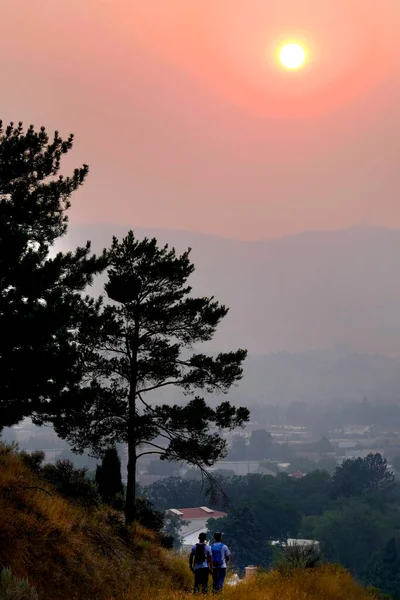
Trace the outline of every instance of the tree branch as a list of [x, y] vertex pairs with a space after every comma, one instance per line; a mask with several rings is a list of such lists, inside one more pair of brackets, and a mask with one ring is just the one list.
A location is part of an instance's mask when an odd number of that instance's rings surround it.
[[[190, 436], [182, 431], [176, 432], [172, 430], [165, 425], [160, 425], [162, 424], [158, 423], [157, 424], [158, 429], [163, 431], [168, 434], [168, 437], [159, 433], [163, 437], [171, 441], [177, 438], [183, 438], [190, 441]], [[146, 408], [154, 413], [155, 409], [148, 404], [142, 397], [141, 391], [136, 393], [140, 400]]]
[[126, 356], [129, 356], [127, 351], [119, 349], [112, 348], [105, 346], [92, 346], [92, 349], [99, 352], [110, 352], [120, 354], [122, 354]]
[[155, 451], [148, 451], [141, 453], [136, 456], [136, 458], [137, 460], [143, 456], [148, 455], [156, 454], [160, 455], [164, 453], [165, 452]]
[[153, 447], [158, 449], [162, 451], [163, 454], [166, 450], [166, 448], [164, 448], [158, 445], [151, 442], [146, 441], [142, 441], [144, 442], [138, 444], [138, 446], [143, 445], [145, 445]]
[[177, 385], [178, 383], [178, 381], [167, 381], [160, 384], [158, 384], [148, 388], [141, 389], [136, 393], [145, 393], [170, 385]]

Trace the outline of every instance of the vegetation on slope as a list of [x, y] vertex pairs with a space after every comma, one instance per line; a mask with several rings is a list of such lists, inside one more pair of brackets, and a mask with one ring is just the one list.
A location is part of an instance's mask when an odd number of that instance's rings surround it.
[[[131, 530], [127, 530], [117, 512], [104, 506], [87, 508], [71, 502], [58, 495], [54, 488], [30, 469], [23, 457], [8, 447], [0, 445], [0, 569], [10, 568], [15, 579], [28, 581], [37, 591], [39, 600], [177, 600], [191, 597], [192, 578], [185, 560], [160, 546], [156, 535], [137, 525], [134, 537]], [[279, 570], [263, 574], [234, 588], [225, 587], [224, 596], [231, 600], [320, 600], [371, 600], [380, 597], [358, 585], [347, 571], [340, 567], [330, 565], [309, 569]], [[5, 598], [17, 597], [24, 600], [33, 596], [5, 596]]]
[[[225, 586], [222, 596], [228, 600], [383, 600], [390, 597], [380, 595], [373, 590], [368, 590], [358, 585], [348, 572], [340, 566], [328, 565], [311, 570], [298, 569], [293, 571], [288, 575], [284, 575], [277, 572], [262, 574], [247, 582], [240, 583], [234, 587]], [[194, 595], [173, 591], [161, 594], [160, 600], [187, 600]]]
[[104, 507], [89, 510], [67, 501], [55, 493], [51, 486], [40, 479], [25, 465], [20, 456], [0, 444], [0, 568], [9, 567], [17, 577], [26, 578], [37, 590], [40, 600], [102, 600], [155, 597], [164, 590], [189, 589], [191, 585], [190, 573], [186, 563], [158, 545], [154, 534], [138, 526], [134, 537], [124, 527], [118, 519], [118, 513]]

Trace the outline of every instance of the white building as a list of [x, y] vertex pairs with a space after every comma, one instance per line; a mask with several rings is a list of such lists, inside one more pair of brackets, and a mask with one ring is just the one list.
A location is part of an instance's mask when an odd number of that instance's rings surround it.
[[183, 539], [183, 550], [185, 550], [198, 542], [198, 535], [202, 532], [206, 532], [206, 525], [208, 520], [212, 518], [222, 518], [227, 516], [227, 513], [220, 511], [209, 509], [208, 507], [202, 506], [203, 507], [193, 508], [168, 509], [166, 513], [174, 514], [180, 517], [186, 524], [182, 525], [180, 533]]
[[290, 538], [286, 540], [286, 542], [277, 541], [273, 541], [272, 540], [271, 545], [294, 546], [299, 546], [303, 547], [310, 546], [315, 546], [319, 547], [319, 541], [312, 540], [306, 539], [298, 539]]

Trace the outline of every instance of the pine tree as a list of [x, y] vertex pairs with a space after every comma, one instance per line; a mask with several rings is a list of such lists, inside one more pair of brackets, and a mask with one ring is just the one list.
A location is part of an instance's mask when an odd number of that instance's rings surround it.
[[115, 237], [109, 254], [110, 266], [105, 289], [111, 304], [100, 307], [96, 318], [87, 319], [80, 333], [80, 342], [86, 349], [85, 359], [91, 384], [81, 389], [81, 394], [72, 396], [62, 415], [54, 420], [57, 432], [69, 440], [76, 449], [90, 448], [99, 454], [112, 443], [124, 442], [128, 444], [128, 472], [125, 515], [128, 525], [135, 520], [136, 469], [137, 459], [147, 454], [158, 454], [164, 460], [182, 460], [205, 470], [226, 453], [226, 443], [218, 431], [242, 426], [249, 418], [249, 409], [233, 407], [226, 401], [213, 408], [200, 396], [179, 405], [155, 404], [153, 399], [156, 392], [165, 387], [178, 387], [187, 395], [197, 391], [226, 393], [242, 376], [242, 364], [247, 351], [241, 350], [211, 356], [193, 351], [194, 345], [211, 340], [220, 321], [226, 316], [228, 309], [211, 298], [195, 298], [186, 282], [195, 268], [189, 259], [190, 250], [179, 256], [167, 246], [159, 248], [156, 239], [137, 241], [132, 231], [120, 243]]
[[81, 292], [91, 283], [93, 276], [104, 268], [106, 257], [90, 256], [90, 244], [69, 253], [59, 253], [50, 258], [49, 254], [54, 242], [66, 232], [68, 210], [72, 193], [82, 185], [88, 173], [87, 165], [75, 170], [71, 178], [59, 175], [61, 159], [73, 146], [73, 135], [64, 141], [56, 131], [51, 141], [43, 126], [38, 132], [31, 125], [25, 132], [21, 123], [15, 127], [12, 122], [5, 130], [0, 122], [0, 396], [0, 428], [17, 423], [25, 416], [34, 416], [39, 422], [41, 413], [48, 409], [48, 401], [80, 383], [82, 368], [78, 350], [73, 340], [73, 331], [80, 319], [82, 305]]
[[123, 487], [121, 475], [121, 462], [116, 449], [114, 445], [106, 450], [103, 456], [101, 464], [97, 465], [95, 478], [99, 492], [102, 498], [103, 502], [112, 506], [117, 509], [121, 509], [123, 506]]

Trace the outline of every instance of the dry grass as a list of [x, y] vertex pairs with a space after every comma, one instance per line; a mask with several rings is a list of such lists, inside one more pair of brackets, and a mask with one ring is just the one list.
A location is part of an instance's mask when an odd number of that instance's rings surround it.
[[283, 600], [371, 600], [377, 598], [356, 583], [349, 573], [342, 568], [331, 565], [308, 570], [304, 569], [294, 570], [287, 576], [274, 572], [259, 576], [245, 584], [240, 584], [226, 593], [226, 597], [230, 600]]
[[[351, 576], [342, 568], [331, 565], [308, 570], [302, 569], [294, 570], [288, 577], [275, 572], [260, 575], [247, 582], [243, 582], [233, 588], [225, 587], [222, 597], [228, 600], [377, 600], [377, 596], [358, 585]], [[160, 599], [165, 600], [188, 600], [192, 595], [172, 591], [163, 594]], [[155, 597], [147, 596], [145, 600], [151, 600]]]
[[[90, 513], [61, 498], [31, 472], [16, 454], [0, 445], [0, 567], [10, 567], [16, 576], [28, 579], [37, 589], [40, 600], [186, 600], [191, 598], [192, 577], [185, 560], [158, 546], [154, 534], [139, 527], [135, 537], [126, 545], [106, 521], [107, 512], [104, 508]], [[360, 587], [344, 569], [330, 565], [309, 570], [299, 569], [286, 576], [277, 572], [263, 574], [234, 588], [226, 587], [222, 596], [228, 600], [372, 600], [373, 594]]]

